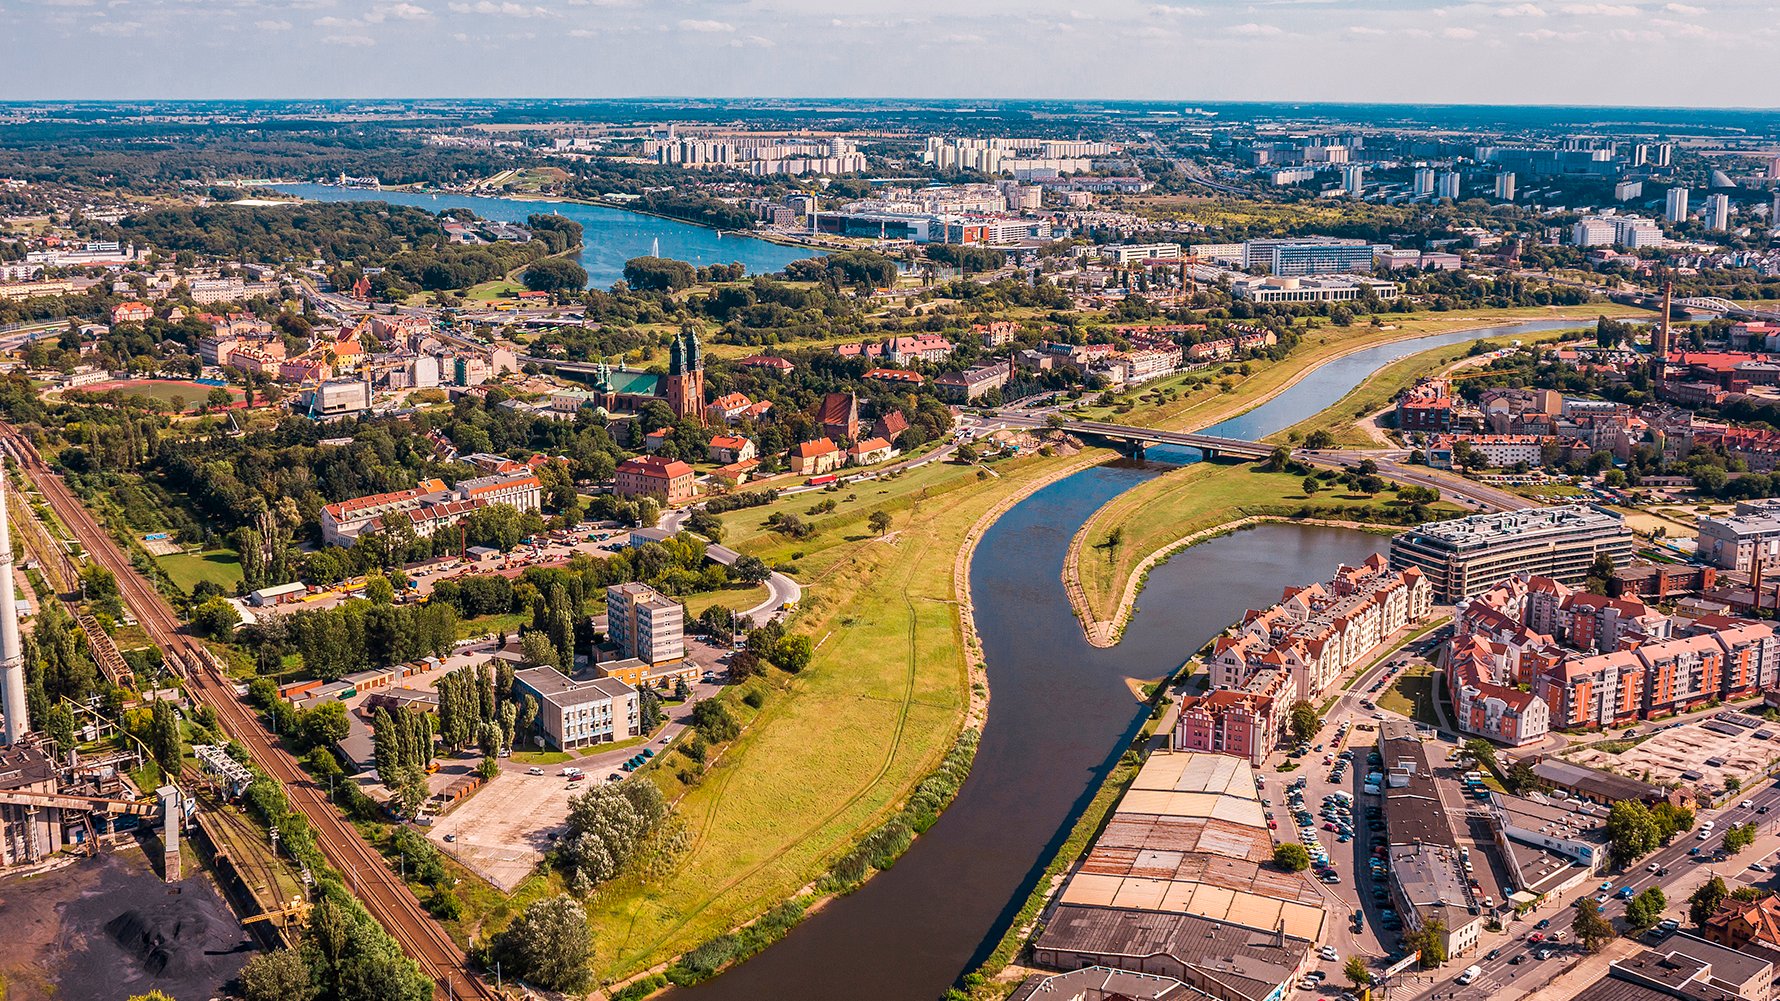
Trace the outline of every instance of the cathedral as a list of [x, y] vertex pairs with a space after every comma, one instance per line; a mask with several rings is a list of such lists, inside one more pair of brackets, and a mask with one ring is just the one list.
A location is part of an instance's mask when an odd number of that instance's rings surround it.
[[663, 400], [678, 418], [706, 422], [705, 382], [701, 349], [695, 332], [689, 325], [675, 336], [670, 346], [668, 372], [666, 377], [621, 367], [615, 371], [602, 361], [597, 367], [591, 391], [566, 390], [553, 395], [553, 406], [570, 411], [583, 406], [596, 407], [610, 414], [633, 413], [652, 400]]

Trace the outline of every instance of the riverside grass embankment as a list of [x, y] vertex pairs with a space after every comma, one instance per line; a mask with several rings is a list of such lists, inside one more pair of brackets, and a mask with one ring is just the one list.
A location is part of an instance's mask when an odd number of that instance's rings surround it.
[[[916, 785], [939, 764], [965, 726], [981, 727], [989, 698], [974, 628], [968, 626], [968, 584], [960, 575], [984, 529], [1030, 492], [1112, 455], [1099, 450], [1076, 457], [1032, 457], [999, 463], [979, 476], [979, 467], [934, 463], [889, 478], [781, 498], [771, 505], [724, 513], [726, 543], [775, 563], [793, 563], [807, 590], [795, 624], [819, 643], [812, 664], [798, 675], [778, 675], [757, 713], [738, 703], [746, 729], [708, 772], [686, 783], [672, 767], [652, 770], [691, 836], [691, 851], [659, 882], [621, 881], [602, 892], [589, 906], [602, 981], [654, 968], [808, 890], [859, 838], [893, 816]], [[813, 530], [805, 539], [791, 538], [764, 526], [773, 514], [796, 514]], [[892, 531], [879, 538], [865, 527], [871, 511], [891, 513]], [[834, 511], [810, 513], [832, 499]]]
[[[1148, 571], [1180, 549], [1240, 524], [1279, 519], [1371, 524], [1390, 532], [1402, 526], [1409, 504], [1345, 492], [1326, 480], [1329, 492], [1305, 493], [1302, 478], [1266, 473], [1254, 466], [1193, 462], [1189, 464], [1169, 471], [1112, 500], [1090, 518], [1072, 542], [1062, 581], [1086, 636], [1097, 646], [1112, 645], [1134, 609]], [[1554, 340], [1576, 329], [1566, 318], [1458, 327], [1442, 334], [1384, 338], [1373, 342], [1348, 341], [1322, 353], [1247, 407], [1204, 408], [1205, 417], [1234, 413], [1208, 430], [1281, 443], [1324, 429], [1340, 443], [1373, 444], [1355, 424], [1360, 414], [1373, 412], [1418, 378], [1463, 361], [1480, 341], [1492, 347]], [[1300, 385], [1358, 353], [1390, 354], [1416, 340], [1444, 340], [1430, 349], [1378, 360], [1384, 363], [1332, 402], [1326, 398], [1331, 389]], [[1426, 505], [1425, 514], [1435, 519], [1460, 513], [1456, 506]], [[1313, 404], [1286, 399], [1287, 394], [1315, 396]]]

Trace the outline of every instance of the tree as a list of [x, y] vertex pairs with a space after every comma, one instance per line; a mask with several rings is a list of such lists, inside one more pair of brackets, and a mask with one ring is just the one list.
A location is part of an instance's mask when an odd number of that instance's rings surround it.
[[1289, 712], [1288, 722], [1289, 728], [1295, 740], [1301, 743], [1309, 741], [1319, 728], [1321, 721], [1314, 705], [1306, 700], [1298, 700], [1292, 706]]
[[350, 732], [350, 723], [344, 703], [336, 700], [328, 700], [319, 703], [305, 712], [301, 718], [301, 724], [304, 741], [311, 746], [330, 747], [347, 737]]
[[868, 517], [868, 526], [875, 535], [882, 536], [888, 533], [892, 523], [892, 517], [888, 512], [881, 510], [875, 510]]
[[1628, 923], [1632, 928], [1640, 930], [1650, 927], [1658, 922], [1667, 906], [1666, 896], [1660, 888], [1653, 886], [1640, 893], [1627, 904], [1625, 915]]
[[1615, 860], [1623, 866], [1656, 849], [1660, 843], [1660, 832], [1647, 807], [1641, 801], [1623, 800], [1612, 805], [1605, 826]]
[[633, 289], [644, 291], [676, 291], [690, 287], [696, 279], [696, 272], [692, 265], [682, 261], [657, 257], [644, 256], [626, 261], [623, 268], [624, 281]]
[[1657, 824], [1661, 840], [1664, 845], [1668, 844], [1677, 836], [1693, 828], [1694, 815], [1692, 810], [1663, 801], [1650, 808], [1652, 819]]
[[550, 666], [566, 673], [561, 656], [546, 634], [536, 630], [525, 632], [521, 639], [521, 656], [526, 662], [535, 666]]
[[1693, 924], [1703, 926], [1719, 908], [1729, 896], [1729, 890], [1722, 877], [1713, 876], [1689, 897], [1689, 918]]
[[1591, 899], [1586, 899], [1577, 907], [1571, 930], [1577, 939], [1590, 954], [1598, 954], [1616, 935], [1612, 924], [1602, 913], [1600, 905]]
[[808, 666], [813, 656], [813, 643], [807, 635], [796, 634], [785, 637], [779, 644], [771, 661], [782, 669], [792, 673], [799, 673]]
[[1273, 448], [1264, 467], [1267, 472], [1279, 472], [1284, 470], [1286, 466], [1291, 460], [1291, 450], [1287, 447], [1282, 445]]
[[592, 954], [591, 934], [582, 905], [568, 894], [534, 902], [499, 936], [495, 950], [512, 974], [547, 990], [581, 993], [588, 984]]
[[1301, 490], [1307, 497], [1316, 494], [1321, 488], [1321, 483], [1313, 476], [1306, 476], [1301, 483]]
[[1404, 949], [1420, 953], [1419, 966], [1424, 969], [1436, 968], [1445, 962], [1447, 958], [1445, 940], [1447, 932], [1447, 925], [1443, 919], [1436, 917], [1425, 921], [1420, 928], [1413, 931], [1406, 931], [1403, 936]]
[[309, 1001], [316, 994], [309, 977], [309, 971], [300, 953], [289, 949], [281, 949], [271, 953], [256, 955], [242, 968], [239, 977], [245, 1001]]
[[1302, 845], [1295, 842], [1284, 842], [1276, 846], [1274, 853], [1274, 863], [1288, 872], [1301, 872], [1309, 868], [1311, 862], [1307, 849]]
[[147, 744], [153, 757], [166, 776], [177, 776], [180, 772], [183, 753], [183, 740], [179, 719], [172, 702], [162, 699], [156, 699], [151, 704], [149, 730]]
[[1530, 763], [1524, 760], [1515, 762], [1509, 769], [1506, 778], [1505, 784], [1511, 792], [1518, 794], [1539, 790], [1543, 786], [1543, 782], [1539, 779]]
[[748, 583], [760, 583], [765, 581], [770, 577], [772, 570], [761, 560], [755, 556], [744, 554], [737, 559], [731, 568], [731, 576], [738, 581]]
[[1365, 958], [1359, 955], [1349, 956], [1344, 968], [1344, 974], [1352, 986], [1357, 990], [1371, 984], [1373, 978]]
[[534, 263], [522, 273], [521, 280], [529, 290], [547, 292], [584, 289], [587, 285], [588, 275], [584, 268], [574, 262], [560, 258], [548, 258]]
[[192, 612], [191, 619], [193, 629], [201, 635], [215, 639], [227, 639], [240, 622], [240, 615], [237, 609], [224, 598], [219, 596], [209, 598], [200, 603]]
[[1473, 738], [1465, 741], [1463, 746], [1465, 751], [1472, 759], [1480, 764], [1493, 768], [1496, 764], [1497, 752], [1495, 745], [1486, 739], [1478, 738]]
[[1724, 849], [1731, 855], [1737, 854], [1754, 843], [1757, 832], [1757, 828], [1754, 822], [1740, 825], [1733, 825], [1726, 830], [1723, 840]]
[[1591, 593], [1603, 595], [1607, 594], [1607, 583], [1616, 569], [1613, 559], [1609, 554], [1603, 552], [1596, 556], [1587, 573], [1585, 581], [1585, 589]]
[[393, 585], [387, 577], [380, 571], [374, 570], [366, 574], [364, 586], [364, 597], [373, 604], [387, 606], [393, 604], [395, 596], [395, 590]]

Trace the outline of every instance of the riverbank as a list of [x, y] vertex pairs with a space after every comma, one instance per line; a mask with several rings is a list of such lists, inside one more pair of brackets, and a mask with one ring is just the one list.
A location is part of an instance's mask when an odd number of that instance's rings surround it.
[[[1300, 441], [1318, 429], [1330, 433], [1337, 448], [1378, 448], [1378, 443], [1358, 426], [1358, 422], [1390, 406], [1397, 395], [1420, 379], [1446, 371], [1470, 359], [1473, 342], [1430, 350], [1401, 359], [1384, 367], [1319, 414], [1268, 437], [1268, 441]], [[1574, 336], [1585, 329], [1581, 325], [1571, 329], [1534, 331], [1485, 339], [1491, 350], [1508, 347], [1510, 340], [1530, 344], [1545, 344]]]
[[[1217, 380], [1194, 391], [1185, 386], [1218, 367], [1179, 374], [1134, 387], [1139, 398], [1178, 392], [1176, 398], [1121, 414], [1116, 407], [1084, 407], [1076, 410], [1086, 418], [1168, 430], [1192, 431], [1242, 416], [1290, 390], [1319, 367], [1365, 350], [1434, 335], [1458, 333], [1506, 325], [1575, 319], [1579, 325], [1603, 315], [1615, 317], [1648, 315], [1648, 311], [1607, 303], [1562, 307], [1521, 307], [1453, 313], [1381, 314], [1381, 326], [1321, 327], [1302, 333], [1299, 348], [1278, 362], [1250, 362], [1251, 374], [1237, 377], [1228, 393]], [[1224, 367], [1239, 368], [1241, 363], [1227, 363]]]
[[[1391, 497], [1342, 492], [1338, 486], [1312, 494], [1304, 493], [1302, 476], [1267, 472], [1257, 465], [1200, 462], [1159, 475], [1119, 495], [1095, 512], [1074, 535], [1066, 557], [1063, 585], [1088, 641], [1096, 647], [1113, 647], [1132, 614], [1150, 570], [1184, 548], [1250, 525], [1282, 521], [1393, 532], [1402, 528], [1413, 505]], [[1455, 505], [1437, 504], [1422, 509], [1432, 518], [1461, 513]]]
[[[865, 835], [891, 819], [954, 746], [958, 734], [986, 719], [988, 696], [980, 640], [967, 610], [968, 586], [957, 577], [987, 526], [1022, 497], [1097, 460], [1035, 457], [980, 468], [934, 463], [887, 480], [857, 483], [837, 491], [785, 496], [771, 505], [725, 513], [726, 541], [769, 562], [795, 564], [807, 590], [792, 627], [818, 643], [811, 665], [774, 690], [756, 718], [713, 768], [694, 783], [669, 790], [693, 846], [672, 872], [648, 885], [627, 886], [595, 899], [590, 907], [601, 980], [616, 980], [662, 964], [807, 892]], [[796, 514], [811, 531], [793, 539], [764, 526], [768, 516]], [[880, 537], [865, 527], [872, 511], [889, 512], [892, 530]]]
[[[1268, 490], [1263, 480], [1234, 481], [1226, 474], [1200, 472], [1201, 463], [1169, 471], [1112, 501], [1089, 519], [1066, 559], [1063, 584], [1088, 640], [1097, 646], [1113, 644], [1134, 609], [1148, 570], [1181, 547], [1181, 540], [1226, 521], [1257, 516], [1330, 519], [1402, 525], [1398, 512], [1365, 503], [1372, 498], [1336, 492], [1308, 495], [1278, 483]], [[1477, 342], [1548, 341], [1578, 328], [1565, 320], [1548, 316], [1538, 321], [1519, 320], [1515, 325], [1459, 326], [1440, 334], [1419, 333], [1335, 344], [1303, 357], [1294, 369], [1239, 404], [1216, 408], [1215, 413], [1234, 413], [1213, 428], [1234, 437], [1287, 443], [1319, 429], [1352, 437], [1363, 434], [1354, 424], [1357, 415], [1376, 410], [1416, 378], [1465, 358]], [[1294, 403], [1286, 395], [1313, 376], [1353, 367], [1360, 352], [1387, 355], [1396, 347], [1417, 339], [1449, 341], [1399, 358], [1380, 357], [1378, 369], [1340, 377], [1358, 379], [1334, 401], [1320, 398]], [[1423, 509], [1430, 518], [1460, 513], [1453, 506], [1435, 505]], [[1225, 504], [1221, 519], [1207, 504]], [[1294, 395], [1316, 397], [1309, 389]], [[1369, 438], [1357, 444], [1376, 446]], [[1624, 312], [1623, 308], [1595, 312]]]

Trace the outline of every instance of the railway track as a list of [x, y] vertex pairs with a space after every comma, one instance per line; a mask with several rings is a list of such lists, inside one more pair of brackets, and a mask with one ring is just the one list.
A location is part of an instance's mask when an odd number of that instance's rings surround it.
[[9, 425], [0, 421], [0, 438], [55, 513], [86, 549], [90, 559], [114, 573], [121, 595], [150, 639], [163, 650], [168, 664], [185, 677], [190, 694], [216, 712], [224, 729], [247, 748], [255, 762], [284, 787], [293, 808], [302, 813], [317, 833], [317, 843], [330, 863], [346, 877], [348, 887], [434, 983], [436, 998], [496, 1000], [500, 995], [468, 970], [464, 953], [389, 868], [385, 860], [335, 809], [324, 790], [311, 780], [292, 756], [273, 741], [208, 649], [182, 632], [183, 624], [167, 602], [22, 435]]

